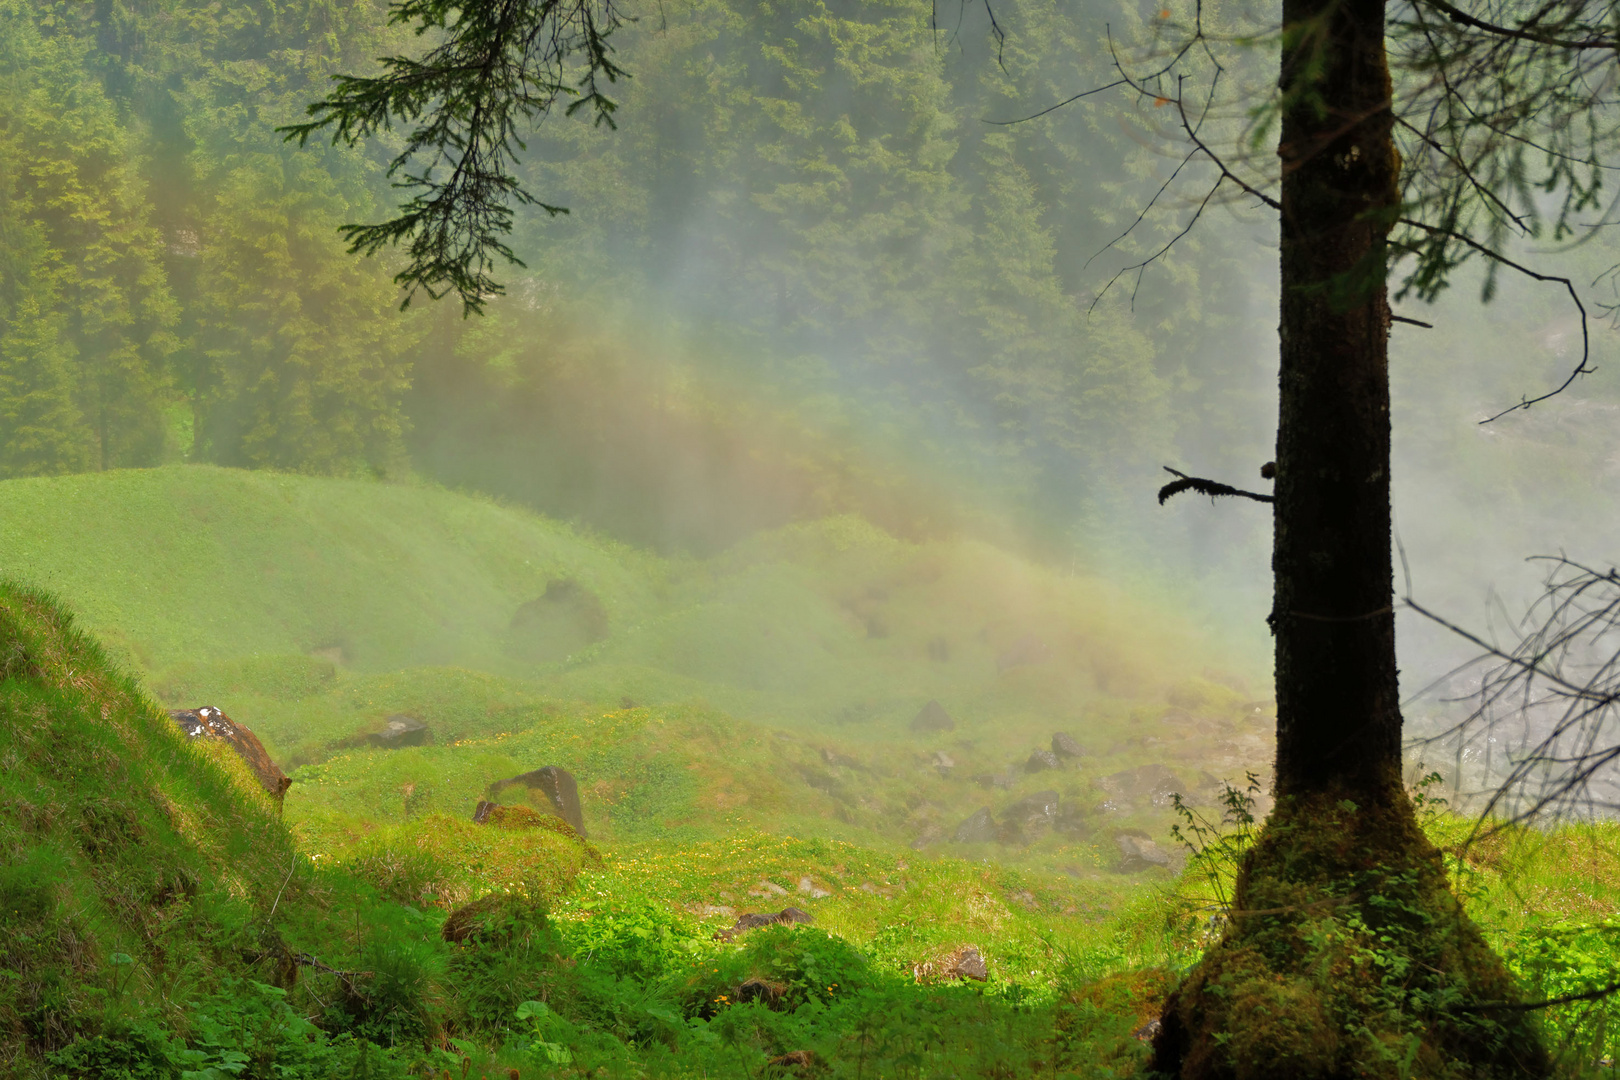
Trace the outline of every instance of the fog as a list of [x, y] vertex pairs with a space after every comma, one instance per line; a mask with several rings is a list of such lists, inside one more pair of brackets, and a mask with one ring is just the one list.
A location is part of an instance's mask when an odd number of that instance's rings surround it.
[[[126, 261], [74, 256], [82, 237], [44, 210], [18, 210], [5, 339], [19, 402], [0, 443], [7, 478], [201, 464], [446, 487], [572, 524], [654, 584], [573, 591], [587, 575], [560, 555], [487, 585], [488, 596], [388, 642], [382, 607], [309, 594], [259, 650], [334, 657], [338, 673], [459, 664], [594, 702], [704, 700], [745, 719], [890, 740], [926, 700], [960, 689], [992, 736], [1105, 715], [1110, 777], [1155, 757], [1138, 739], [1175, 739], [1179, 723], [1259, 740], [1267, 698], [1270, 516], [1262, 505], [1185, 496], [1159, 506], [1164, 466], [1253, 489], [1274, 449], [1276, 382], [1276, 223], [1231, 186], [1208, 199], [1217, 172], [1191, 149], [1164, 100], [1117, 91], [1048, 107], [1151, 62], [1177, 30], [1174, 16], [1103, 3], [997, 6], [998, 40], [981, 5], [785, 8], [698, 1], [662, 7], [619, 31], [616, 129], [554, 114], [527, 141], [518, 179], [567, 214], [519, 213], [502, 295], [468, 319], [451, 298], [397, 309], [398, 251], [362, 261], [342, 251], [337, 225], [381, 218], [398, 195], [382, 172], [398, 133], [354, 149], [287, 145], [276, 132], [325, 87], [325, 76], [412, 43], [361, 6], [325, 54], [289, 24], [196, 44], [183, 28], [47, 34], [8, 14], [9, 65], [81, 111], [29, 113], [40, 159], [110, 201], [103, 245]], [[1561, 383], [1579, 359], [1580, 320], [1561, 287], [1504, 274], [1485, 305], [1477, 265], [1464, 265], [1437, 305], [1402, 299], [1392, 341], [1398, 592], [1507, 645], [1542, 579], [1530, 556], [1557, 551], [1602, 567], [1611, 556], [1620, 450], [1603, 301], [1609, 244], [1521, 246], [1514, 256], [1572, 278], [1589, 298], [1592, 373], [1547, 402], [1479, 422]], [[1402, 684], [1415, 737], [1467, 716], [1474, 645], [1406, 610], [1399, 614]], [[1243, 143], [1264, 86], [1265, 46], [1230, 45], [1203, 133], [1262, 186], [1275, 156]], [[850, 639], [797, 669], [732, 626], [702, 649], [634, 645], [685, 605], [726, 606], [800, 644]], [[229, 659], [172, 655], [108, 603], [92, 619], [158, 687], [223, 687], [183, 666]], [[550, 596], [588, 596], [589, 631], [527, 654], [511, 641], [523, 612]], [[814, 563], [799, 528], [856, 520], [876, 554]], [[1021, 642], [1085, 677], [1006, 675]], [[285, 742], [312, 761], [340, 744], [320, 741], [287, 718]], [[128, 316], [87, 315], [92, 284], [114, 291]], [[783, 608], [738, 584], [763, 565]], [[982, 767], [993, 778], [1033, 750], [1023, 743]], [[91, 129], [113, 150], [81, 153], [67, 135]], [[1265, 767], [1247, 741], [1221, 768]], [[1207, 16], [1235, 28], [1254, 14], [1230, 4]], [[1105, 613], [1061, 614], [1054, 595]], [[126, 77], [144, 62], [158, 96]], [[76, 257], [79, 278], [52, 276]]]

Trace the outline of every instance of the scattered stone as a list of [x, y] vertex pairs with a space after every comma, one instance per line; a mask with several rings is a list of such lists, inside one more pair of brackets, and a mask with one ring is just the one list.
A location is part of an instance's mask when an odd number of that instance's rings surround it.
[[1024, 767], [1026, 772], [1031, 773], [1060, 768], [1062, 763], [1054, 752], [1045, 750], [1038, 750], [1033, 752]]
[[778, 896], [787, 895], [788, 890], [772, 881], [762, 879], [753, 889], [749, 890], [748, 895], [757, 897]]
[[1059, 731], [1052, 736], [1052, 752], [1060, 758], [1079, 758], [1085, 755], [1085, 751], [1071, 735]]
[[942, 731], [954, 730], [956, 725], [954, 720], [937, 700], [929, 700], [910, 723], [910, 729], [915, 732]]
[[1027, 635], [1017, 640], [1012, 646], [997, 657], [998, 674], [1016, 667], [1043, 663], [1050, 659], [1051, 652], [1048, 646], [1035, 635]]
[[716, 917], [734, 918], [736, 914], [735, 909], [729, 906], [703, 903], [693, 903], [686, 906], [687, 910], [701, 918]]
[[1166, 766], [1159, 762], [1130, 770], [1122, 771], [1103, 778], [1098, 782], [1107, 794], [1130, 803], [1146, 802], [1156, 807], [1163, 807], [1171, 805], [1174, 795], [1188, 789], [1182, 780]]
[[762, 927], [772, 925], [810, 924], [814, 922], [814, 918], [808, 913], [795, 907], [786, 907], [781, 912], [771, 913], [746, 913], [738, 917], [733, 926], [716, 933], [715, 940], [732, 941], [739, 934]]
[[815, 885], [814, 881], [806, 875], [799, 880], [797, 887], [799, 893], [808, 895], [813, 899], [819, 899], [831, 896], [830, 892]]
[[1152, 840], [1132, 833], [1121, 833], [1115, 837], [1115, 842], [1121, 852], [1122, 860], [1118, 870], [1125, 873], [1138, 873], [1154, 867], [1170, 868], [1172, 858]]
[[980, 786], [988, 788], [1010, 789], [1017, 782], [1017, 774], [1010, 770], [999, 773], [983, 773], [977, 774], [971, 779]]
[[933, 767], [944, 777], [948, 777], [950, 773], [955, 767], [956, 763], [953, 757], [943, 750], [933, 752]]
[[1153, 1018], [1132, 1033], [1133, 1038], [1139, 1041], [1150, 1042], [1159, 1034], [1162, 1025], [1160, 1018]]
[[427, 745], [431, 740], [431, 732], [427, 724], [416, 718], [403, 714], [395, 714], [388, 718], [382, 731], [368, 735], [365, 740], [369, 745], [389, 749]]
[[544, 793], [554, 813], [569, 823], [582, 838], [587, 837], [576, 781], [569, 772], [556, 766], [547, 766], [490, 784], [485, 797], [493, 801], [502, 789], [515, 785], [522, 785], [531, 791], [538, 790]]
[[1027, 796], [1015, 802], [1005, 809], [1002, 815], [1003, 822], [1017, 825], [1021, 827], [1038, 827], [1052, 825], [1058, 817], [1059, 807], [1059, 793], [1054, 790], [1043, 790]]
[[990, 809], [986, 807], [981, 809], [963, 821], [956, 829], [953, 838], [958, 843], [981, 843], [994, 841], [998, 835]]
[[977, 948], [967, 945], [949, 956], [942, 968], [942, 973], [948, 977], [986, 981], [988, 976], [988, 965]]
[[292, 781], [271, 759], [261, 743], [249, 729], [233, 721], [217, 707], [206, 706], [196, 709], [171, 711], [169, 715], [189, 737], [216, 739], [226, 742], [244, 761], [267, 793], [277, 800], [281, 800]]

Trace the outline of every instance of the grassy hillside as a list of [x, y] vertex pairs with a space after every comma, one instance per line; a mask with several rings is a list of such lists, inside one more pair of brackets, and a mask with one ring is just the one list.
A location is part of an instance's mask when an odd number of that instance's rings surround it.
[[[199, 466], [0, 483], [0, 545], [7, 571], [56, 590], [168, 706], [216, 705], [252, 728], [299, 781], [288, 798], [287, 820], [335, 845], [422, 812], [466, 816], [488, 782], [547, 764], [562, 764], [581, 780], [593, 826], [617, 841], [668, 833], [699, 840], [742, 828], [819, 832], [857, 842], [946, 846], [964, 818], [1048, 789], [1086, 813], [1106, 799], [1102, 778], [1146, 763], [1178, 768], [1189, 790], [1264, 764], [1268, 711], [1186, 626], [1099, 579], [1060, 574], [976, 541], [908, 543], [847, 517], [762, 533], [714, 560], [673, 562], [607, 542], [537, 516], [428, 486], [314, 479]], [[980, 853], [1091, 872], [1114, 862], [1113, 829], [1140, 828], [1167, 843], [1168, 811], [1161, 798], [1116, 806], [1065, 836], [1047, 835], [1026, 849], [985, 846]], [[364, 736], [401, 712], [431, 725], [433, 746], [388, 752], [363, 747]], [[1061, 729], [1080, 741], [1086, 754], [1059, 772], [1029, 773], [1024, 764]], [[955, 730], [913, 733], [909, 721], [933, 698], [956, 719]]]
[[[972, 545], [909, 547], [847, 520], [782, 531], [706, 564], [670, 565], [579, 537], [551, 523], [429, 490], [185, 470], [57, 481], [64, 503], [99, 494], [103, 514], [67, 515], [41, 481], [18, 484], [6, 526], [35, 537], [30, 552], [121, 624], [131, 663], [200, 632], [196, 614], [166, 622], [176, 596], [218, 597], [237, 625], [200, 657], [165, 659], [148, 683], [192, 704], [207, 698], [303, 757], [281, 808], [269, 801], [230, 751], [189, 742], [50, 598], [25, 586], [0, 586], [0, 1076], [153, 1080], [461, 1076], [897, 1075], [1120, 1077], [1144, 1060], [1139, 1031], [1174, 980], [1222, 924], [1234, 844], [1207, 846], [1185, 872], [1121, 873], [1113, 837], [1134, 828], [1170, 847], [1164, 807], [1122, 796], [1111, 774], [1145, 762], [1237, 764], [1264, 739], [1265, 717], [1241, 690], [1189, 672], [1189, 653], [1158, 653], [1178, 632], [1136, 615], [1103, 583], [1067, 580]], [[250, 524], [275, 518], [248, 505], [267, 490], [305, 509], [276, 525], [284, 539], [321, 537], [332, 550], [295, 566], [349, 566], [351, 603], [412, 618], [382, 592], [409, 586], [382, 546], [342, 540], [342, 500], [356, 522], [434, 505], [445, 576], [487, 591], [415, 586], [438, 603], [484, 609], [504, 657], [485, 667], [365, 667], [364, 652], [314, 656], [290, 630], [299, 590], [278, 577], [174, 581], [131, 558], [106, 579], [68, 565], [39, 521], [77, 522], [59, 547], [107, 555], [134, 536], [155, 489], [240, 506]], [[1424, 814], [1469, 909], [1535, 996], [1571, 999], [1545, 1013], [1572, 1077], [1620, 1051], [1620, 1004], [1584, 993], [1620, 979], [1620, 838], [1612, 825], [1504, 832], [1468, 845], [1467, 825], [1428, 801]], [[574, 587], [546, 600], [569, 618], [500, 623], [500, 545], [448, 530], [455, 521], [506, 520], [513, 535], [562, 553], [530, 587], [586, 581], [612, 628], [594, 644], [546, 663], [511, 652], [556, 643], [600, 614]], [[579, 777], [591, 845], [514, 808], [499, 825], [474, 825], [467, 814], [488, 781], [553, 762]], [[1035, 829], [1019, 843], [954, 843], [953, 824], [982, 805], [995, 811], [1044, 786], [1080, 810], [1068, 829]], [[903, 692], [878, 702], [860, 679], [924, 680], [911, 686], [945, 700], [961, 722], [954, 732], [911, 733]], [[421, 712], [436, 728], [433, 744], [388, 751], [350, 738], [392, 711]], [[1057, 771], [1009, 771], [1047, 738], [1058, 716], [1091, 746]], [[793, 904], [814, 921], [727, 935], [735, 917]], [[1056, 657], [997, 668], [1012, 632], [1030, 626]], [[635, 672], [667, 700], [601, 702]], [[242, 569], [241, 548], [212, 541], [204, 566]], [[986, 963], [983, 983], [948, 975], [971, 949]], [[782, 634], [785, 675], [769, 665], [763, 630]], [[730, 643], [731, 659], [694, 653], [699, 637]], [[845, 670], [816, 651], [852, 659], [847, 684], [809, 685]], [[715, 705], [728, 693], [760, 710], [756, 719]]]
[[433, 488], [313, 478], [195, 466], [6, 481], [0, 485], [0, 569], [60, 594], [118, 656], [148, 672], [257, 654], [322, 655], [360, 670], [385, 670], [415, 665], [468, 663], [487, 668], [503, 657], [502, 639], [519, 605], [543, 594], [548, 581], [561, 574], [588, 584], [616, 621], [634, 621], [649, 612], [662, 572], [635, 552], [585, 537], [529, 514]]

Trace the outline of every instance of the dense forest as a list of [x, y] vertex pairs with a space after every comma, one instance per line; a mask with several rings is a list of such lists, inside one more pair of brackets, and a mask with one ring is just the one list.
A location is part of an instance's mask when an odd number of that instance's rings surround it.
[[[1097, 27], [1140, 17], [1102, 4], [1061, 11], [1024, 2], [999, 15], [1019, 31], [998, 45], [988, 24], [937, 25], [931, 4], [667, 3], [619, 32], [618, 130], [556, 116], [530, 140], [524, 181], [570, 214], [520, 219], [508, 296], [471, 321], [452, 305], [401, 304], [388, 260], [347, 257], [337, 226], [377, 218], [395, 198], [382, 172], [391, 146], [297, 148], [279, 134], [339, 71], [366, 70], [379, 55], [412, 47], [379, 3], [163, 3], [6, 3], [0, 18], [4, 278], [0, 300], [0, 475], [23, 476], [188, 461], [340, 475], [417, 473], [496, 492], [648, 542], [705, 548], [798, 516], [852, 508], [913, 531], [951, 514], [881, 473], [926, 458], [959, 490], [1000, 491], [1002, 503], [1057, 534], [1126, 483], [1140, 487], [1183, 432], [1239, 427], [1255, 410], [1243, 338], [1251, 312], [1255, 247], [1239, 218], [1215, 218], [1133, 295], [1129, 277], [1097, 300], [1112, 270], [1150, 251], [1180, 225], [1174, 212], [1092, 261], [1133, 219], [1162, 168], [1147, 118], [1080, 103], [1038, 123], [1004, 125], [1108, 74]], [[682, 516], [683, 470], [726, 492]], [[882, 469], [851, 460], [859, 441], [881, 445]], [[786, 426], [772, 402], [813, 403]]]

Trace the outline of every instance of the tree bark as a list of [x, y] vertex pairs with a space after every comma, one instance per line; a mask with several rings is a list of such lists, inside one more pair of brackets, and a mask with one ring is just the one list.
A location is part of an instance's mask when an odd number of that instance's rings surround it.
[[1276, 461], [1273, 630], [1276, 638], [1277, 748], [1275, 791], [1282, 796], [1336, 786], [1382, 799], [1399, 794], [1401, 734], [1392, 603], [1388, 317], [1384, 243], [1398, 203], [1398, 159], [1391, 135], [1390, 79], [1384, 54], [1384, 0], [1284, 0], [1285, 45], [1282, 65], [1280, 410]]

